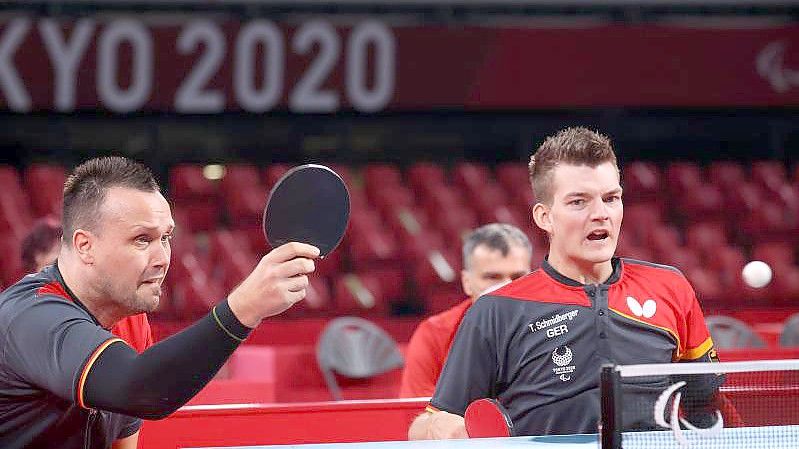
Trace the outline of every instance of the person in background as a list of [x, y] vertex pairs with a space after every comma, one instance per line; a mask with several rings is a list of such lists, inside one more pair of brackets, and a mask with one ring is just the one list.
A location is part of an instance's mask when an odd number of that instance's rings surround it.
[[29, 233], [23, 240], [21, 244], [21, 252], [22, 266], [26, 273], [38, 272], [55, 261], [61, 248], [61, 237], [62, 231], [61, 226], [58, 220], [52, 217], [45, 217], [38, 220], [33, 224]]
[[464, 237], [462, 249], [463, 270], [461, 272], [461, 282], [463, 290], [467, 297], [462, 302], [447, 310], [427, 318], [421, 322], [411, 337], [406, 353], [405, 362], [400, 391], [400, 397], [430, 397], [433, 393], [457, 329], [465, 313], [479, 297], [491, 288], [495, 288], [525, 275], [530, 271], [532, 255], [532, 246], [527, 236], [520, 229], [508, 224], [492, 223], [477, 228]]

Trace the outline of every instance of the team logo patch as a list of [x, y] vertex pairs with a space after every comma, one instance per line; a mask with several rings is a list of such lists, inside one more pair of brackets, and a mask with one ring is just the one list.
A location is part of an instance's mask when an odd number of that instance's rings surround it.
[[552, 359], [554, 363], [558, 366], [566, 366], [572, 361], [573, 357], [573, 353], [567, 345], [563, 347], [564, 350], [562, 354], [559, 354], [559, 351], [561, 348], [556, 348], [552, 353]]
[[575, 370], [575, 366], [571, 364], [573, 360], [573, 354], [571, 350], [568, 346], [557, 347], [552, 353], [551, 356], [553, 362], [557, 367], [553, 369], [553, 373], [558, 376], [564, 382], [571, 380], [571, 375]]
[[643, 304], [639, 303], [637, 299], [631, 296], [626, 297], [628, 307], [633, 314], [638, 317], [652, 318], [656, 314], [657, 304], [653, 299], [649, 299], [645, 300]]

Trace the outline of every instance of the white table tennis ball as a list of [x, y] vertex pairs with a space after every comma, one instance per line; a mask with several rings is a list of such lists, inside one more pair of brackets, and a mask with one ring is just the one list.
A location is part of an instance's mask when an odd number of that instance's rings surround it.
[[747, 285], [753, 288], [762, 288], [769, 284], [772, 278], [772, 271], [769, 265], [761, 261], [751, 261], [745, 265], [742, 271], [742, 276]]

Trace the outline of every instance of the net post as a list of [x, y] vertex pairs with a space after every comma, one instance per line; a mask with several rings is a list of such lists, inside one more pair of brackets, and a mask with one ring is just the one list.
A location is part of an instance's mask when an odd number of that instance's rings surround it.
[[601, 368], [600, 379], [601, 409], [599, 430], [600, 430], [601, 449], [621, 449], [621, 444], [622, 434], [621, 429], [622, 425], [621, 416], [620, 391], [620, 375], [614, 364], [603, 364]]

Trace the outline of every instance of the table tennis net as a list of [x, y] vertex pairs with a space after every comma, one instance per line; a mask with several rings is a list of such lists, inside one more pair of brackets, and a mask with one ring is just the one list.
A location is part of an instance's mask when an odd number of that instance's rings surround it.
[[691, 449], [733, 449], [799, 448], [799, 360], [761, 361], [717, 363], [684, 363], [618, 366], [607, 365], [602, 369], [601, 396], [602, 419], [601, 426], [602, 449], [670, 448]]

